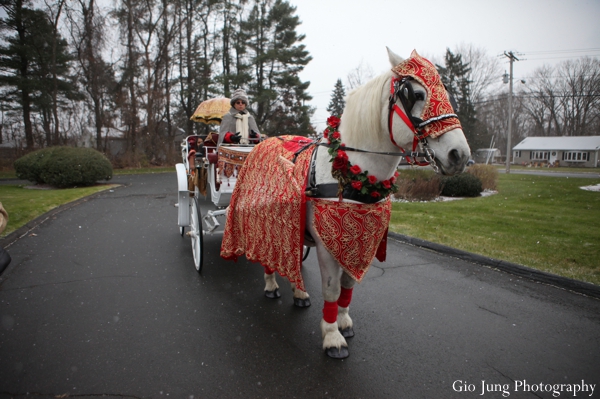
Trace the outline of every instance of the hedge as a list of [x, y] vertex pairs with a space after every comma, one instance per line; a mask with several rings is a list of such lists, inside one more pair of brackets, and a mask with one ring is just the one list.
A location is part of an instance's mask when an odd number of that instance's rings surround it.
[[16, 160], [14, 166], [18, 178], [28, 180], [40, 184], [48, 184], [55, 187], [61, 188], [92, 185], [101, 180], [110, 180], [112, 176], [112, 165], [106, 157], [95, 149], [87, 148], [61, 147], [49, 147], [32, 152]]

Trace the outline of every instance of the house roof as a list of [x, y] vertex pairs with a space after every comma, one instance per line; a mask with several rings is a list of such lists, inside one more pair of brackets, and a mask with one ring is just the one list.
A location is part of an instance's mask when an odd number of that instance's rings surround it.
[[600, 150], [600, 136], [561, 136], [559, 137], [527, 137], [513, 148], [513, 150], [565, 150], [569, 151], [574, 150]]

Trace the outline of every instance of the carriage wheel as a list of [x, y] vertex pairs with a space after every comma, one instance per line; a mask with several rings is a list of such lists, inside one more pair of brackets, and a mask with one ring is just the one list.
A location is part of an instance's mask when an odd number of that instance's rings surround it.
[[202, 269], [203, 257], [203, 231], [201, 219], [201, 213], [197, 197], [194, 197], [191, 202], [190, 211], [190, 230], [188, 234], [191, 238], [194, 263], [196, 269], [199, 273]]
[[304, 247], [303, 245], [303, 254], [302, 261], [306, 260], [310, 252], [310, 247], [305, 245]]

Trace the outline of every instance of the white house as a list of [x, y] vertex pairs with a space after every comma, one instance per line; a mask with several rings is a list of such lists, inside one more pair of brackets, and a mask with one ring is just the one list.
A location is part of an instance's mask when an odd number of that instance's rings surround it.
[[535, 163], [548, 164], [560, 166], [595, 167], [600, 166], [600, 136], [562, 136], [560, 137], [527, 137], [512, 149], [514, 164], [530, 164]]

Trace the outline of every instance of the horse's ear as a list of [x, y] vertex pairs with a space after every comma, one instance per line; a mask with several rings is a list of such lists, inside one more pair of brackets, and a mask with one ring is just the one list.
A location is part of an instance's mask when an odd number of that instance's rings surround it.
[[390, 48], [386, 46], [386, 47], [388, 54], [389, 60], [393, 68], [399, 64], [404, 61], [404, 59], [398, 55], [393, 52]]

